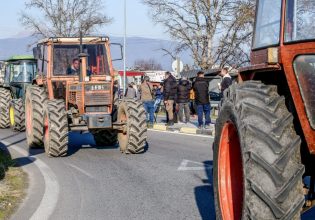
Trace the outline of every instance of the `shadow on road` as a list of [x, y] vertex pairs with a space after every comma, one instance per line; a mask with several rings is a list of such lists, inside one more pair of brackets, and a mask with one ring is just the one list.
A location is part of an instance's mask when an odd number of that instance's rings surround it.
[[6, 137], [0, 139], [0, 141], [3, 141], [17, 136], [21, 134], [17, 132], [15, 133], [14, 133]]
[[120, 146], [116, 145], [112, 146], [96, 146], [95, 143], [93, 135], [89, 133], [84, 133], [82, 134], [78, 132], [70, 132], [69, 134], [69, 138], [68, 155], [66, 156], [70, 156], [74, 154], [80, 150], [81, 149], [88, 148], [101, 149], [99, 150], [106, 149], [116, 149]]
[[203, 185], [196, 187], [195, 186], [194, 192], [197, 206], [202, 220], [215, 220], [214, 196], [213, 191], [212, 181], [213, 181], [212, 173], [212, 169], [209, 169], [210, 166], [212, 166], [212, 161], [203, 161], [204, 165], [206, 174], [207, 175], [207, 179], [201, 180], [203, 184]]

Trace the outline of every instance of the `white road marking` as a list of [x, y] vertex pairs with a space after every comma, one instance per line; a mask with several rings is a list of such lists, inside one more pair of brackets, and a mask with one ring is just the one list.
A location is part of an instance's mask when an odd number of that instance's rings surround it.
[[38, 168], [42, 175], [43, 175], [45, 184], [45, 189], [44, 194], [40, 203], [38, 207], [31, 217], [30, 216], [30, 220], [49, 219], [56, 207], [59, 195], [59, 186], [56, 175], [54, 173], [49, 166], [40, 159], [36, 157], [29, 156], [28, 152], [21, 148], [16, 145], [11, 145], [11, 143], [9, 142], [2, 141], [2, 143], [8, 146], [9, 145], [8, 149], [12, 149], [22, 155], [26, 157], [34, 163]]
[[214, 139], [214, 137], [209, 135], [195, 134], [190, 134], [177, 132], [169, 131], [163, 131], [151, 129], [148, 129], [148, 131], [158, 132], [162, 133], [166, 133], [178, 135], [193, 136], [198, 137], [202, 137], [212, 139]]
[[82, 173], [90, 178], [95, 179], [91, 174], [77, 166], [70, 163], [67, 163], [69, 166], [73, 168]]
[[[210, 170], [212, 169], [212, 165], [208, 165], [203, 163], [187, 160], [183, 160], [181, 164], [180, 165], [177, 170], [180, 171], [201, 171]], [[189, 167], [189, 164], [192, 164], [190, 165]], [[193, 165], [195, 166], [191, 166], [191, 165]]]

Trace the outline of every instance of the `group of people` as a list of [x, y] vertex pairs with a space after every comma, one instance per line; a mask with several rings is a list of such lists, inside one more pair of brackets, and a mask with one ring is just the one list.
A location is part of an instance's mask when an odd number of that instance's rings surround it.
[[[153, 127], [154, 121], [154, 114], [163, 101], [165, 106], [167, 118], [167, 126], [173, 126], [178, 116], [179, 123], [189, 123], [193, 104], [195, 105], [198, 117], [198, 125], [199, 129], [203, 128], [208, 129], [211, 123], [210, 111], [211, 111], [209, 92], [209, 82], [205, 77], [205, 72], [199, 71], [195, 80], [192, 84], [186, 77], [182, 77], [178, 83], [176, 79], [170, 72], [165, 72], [165, 78], [164, 82], [158, 85], [151, 85], [149, 76], [145, 76], [139, 89], [140, 98], [147, 114], [147, 121], [148, 127]], [[219, 86], [222, 94], [232, 83], [232, 80], [227, 68], [222, 68], [220, 75], [224, 78]], [[134, 85], [130, 83], [125, 95], [128, 98], [133, 98], [137, 96]]]

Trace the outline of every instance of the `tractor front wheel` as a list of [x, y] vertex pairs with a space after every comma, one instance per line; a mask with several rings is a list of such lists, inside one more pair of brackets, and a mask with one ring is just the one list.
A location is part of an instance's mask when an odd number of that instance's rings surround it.
[[301, 164], [300, 153], [301, 140], [294, 130], [293, 117], [286, 107], [284, 97], [278, 95], [276, 86], [265, 85], [260, 82], [250, 81], [236, 85], [232, 85], [225, 93], [223, 104], [216, 122], [216, 134], [214, 142], [214, 156], [213, 179], [216, 215], [218, 219], [224, 220], [257, 219], [299, 219], [304, 202], [302, 179], [305, 167]]
[[136, 154], [143, 153], [145, 149], [147, 136], [146, 115], [142, 103], [138, 102], [134, 100], [125, 100], [120, 103], [118, 111], [118, 122], [124, 124], [123, 130], [118, 132], [118, 139], [120, 147], [121, 152], [128, 154], [129, 153]]
[[10, 103], [12, 99], [11, 95], [10, 90], [4, 88], [0, 88], [0, 128], [7, 128], [10, 126], [10, 122], [9, 107]]
[[68, 135], [69, 131], [68, 122], [68, 116], [65, 110], [65, 104], [64, 100], [49, 100], [45, 103], [44, 114], [44, 145], [46, 154], [50, 157], [61, 157], [67, 155], [68, 147]]
[[43, 129], [44, 104], [47, 99], [47, 95], [44, 88], [36, 85], [32, 85], [27, 87], [25, 97], [25, 118], [26, 134], [28, 146], [31, 148], [38, 147], [42, 147], [43, 133]]
[[14, 99], [10, 104], [9, 112], [10, 114], [10, 125], [12, 130], [15, 131], [24, 131], [25, 129], [25, 116], [23, 100], [21, 99]]

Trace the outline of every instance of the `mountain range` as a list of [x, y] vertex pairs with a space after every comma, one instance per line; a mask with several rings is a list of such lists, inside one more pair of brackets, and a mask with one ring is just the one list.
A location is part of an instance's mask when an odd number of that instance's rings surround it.
[[[168, 50], [172, 50], [177, 43], [176, 41], [164, 40], [147, 38], [139, 37], [128, 37], [126, 43], [127, 41], [126, 54], [126, 67], [133, 67], [136, 60], [142, 59], [146, 60], [149, 59], [153, 59], [162, 65], [164, 70], [172, 70], [171, 66], [173, 61], [172, 57], [168, 55], [165, 55], [165, 52], [161, 50], [163, 48]], [[4, 60], [14, 55], [32, 54], [32, 48], [36, 44], [37, 40], [33, 37], [22, 37], [20, 38], [12, 38], [0, 39], [0, 60]], [[179, 55], [180, 59], [186, 64], [192, 65], [193, 63], [191, 58], [189, 52], [184, 52]], [[123, 37], [110, 37], [112, 43], [123, 43]], [[116, 61], [112, 63], [116, 69], [123, 69], [123, 61]], [[112, 55], [113, 59], [119, 57], [119, 50], [112, 50]]]

